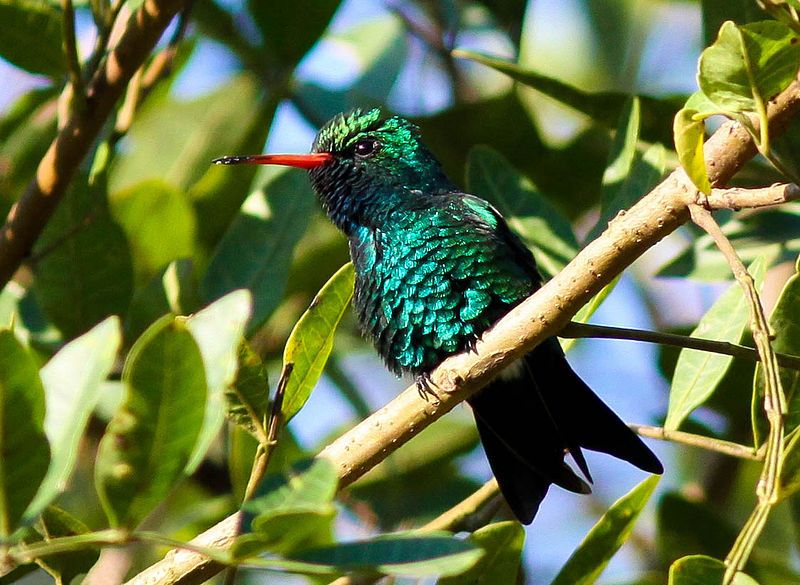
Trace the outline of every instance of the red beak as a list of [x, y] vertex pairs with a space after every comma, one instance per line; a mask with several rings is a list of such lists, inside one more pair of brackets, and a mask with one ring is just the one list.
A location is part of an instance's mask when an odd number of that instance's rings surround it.
[[296, 155], [286, 154], [260, 155], [236, 156], [227, 156], [215, 159], [211, 162], [217, 164], [229, 165], [236, 164], [264, 164], [289, 166], [309, 170], [321, 166], [334, 159], [330, 153], [321, 152], [323, 153], [300, 154]]

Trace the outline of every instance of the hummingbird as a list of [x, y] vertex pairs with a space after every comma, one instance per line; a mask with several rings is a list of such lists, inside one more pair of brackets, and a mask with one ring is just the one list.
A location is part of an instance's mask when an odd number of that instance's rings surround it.
[[[429, 392], [429, 373], [449, 355], [474, 348], [482, 333], [542, 285], [533, 254], [511, 230], [502, 215], [484, 199], [461, 191], [444, 173], [439, 161], [423, 142], [418, 127], [402, 117], [385, 115], [380, 109], [356, 110], [335, 116], [319, 130], [309, 154], [276, 154], [222, 157], [213, 161], [218, 164], [273, 164], [305, 169], [329, 219], [346, 235], [355, 271], [354, 307], [363, 333], [373, 344], [389, 369], [398, 374], [413, 374], [422, 393]], [[556, 338], [549, 338], [503, 371], [496, 379], [468, 399], [488, 462], [509, 507], [520, 522], [530, 525], [551, 484], [582, 494], [589, 493], [592, 480], [582, 449], [603, 452], [627, 461], [645, 471], [660, 474], [664, 469], [655, 455], [570, 367]], [[582, 479], [564, 459], [568, 453], [583, 475]]]

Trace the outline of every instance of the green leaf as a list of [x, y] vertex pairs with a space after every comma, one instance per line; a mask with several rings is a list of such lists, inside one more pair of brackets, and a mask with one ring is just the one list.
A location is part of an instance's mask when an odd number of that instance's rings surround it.
[[251, 533], [239, 536], [231, 548], [231, 553], [236, 560], [255, 556], [267, 551], [275, 554], [290, 555], [300, 550], [327, 545], [333, 542], [333, 524], [336, 513], [336, 507], [329, 503], [314, 510], [281, 510], [259, 519], [258, 528]]
[[[38, 564], [54, 578], [56, 585], [69, 585], [76, 576], [87, 573], [98, 560], [100, 553], [100, 548], [83, 548], [38, 559]], [[48, 506], [42, 516], [41, 529], [46, 540], [60, 537], [89, 534], [89, 528], [77, 518], [65, 511], [55, 506]]]
[[626, 101], [625, 106], [620, 114], [608, 159], [607, 165], [603, 175], [602, 184], [601, 205], [604, 211], [608, 209], [629, 176], [636, 157], [641, 121], [641, 100], [635, 96]]
[[243, 510], [255, 515], [252, 528], [257, 531], [259, 523], [277, 512], [312, 510], [318, 510], [330, 503], [335, 496], [338, 480], [336, 469], [332, 462], [324, 459], [315, 459], [301, 464], [283, 474], [274, 474], [267, 477], [258, 491], [263, 494], [245, 503]]
[[796, 77], [800, 55], [800, 44], [797, 35], [785, 24], [775, 21], [765, 21], [737, 27], [732, 21], [723, 23], [716, 41], [701, 54], [699, 64], [698, 83], [704, 94], [721, 109], [728, 112], [760, 111], [766, 101], [781, 92]]
[[[669, 403], [665, 426], [669, 430], [676, 430], [689, 414], [710, 397], [724, 376], [733, 359], [729, 356], [689, 349], [683, 349], [680, 354], [672, 381]], [[725, 291], [702, 318], [691, 335], [706, 339], [736, 343], [740, 340], [749, 321], [750, 316], [747, 302], [739, 284], [735, 282]], [[760, 259], [750, 264], [749, 271], [755, 280], [756, 286], [760, 288], [766, 269], [766, 263]]]
[[261, 359], [252, 348], [250, 344], [245, 341], [239, 346], [238, 361], [238, 369], [235, 382], [226, 389], [225, 396], [227, 403], [227, 416], [235, 423], [245, 428], [248, 432], [253, 433], [256, 425], [265, 426], [265, 417], [269, 401], [269, 390], [267, 370]]
[[447, 533], [437, 532], [421, 534], [413, 532], [380, 535], [371, 539], [342, 543], [331, 546], [307, 550], [293, 555], [287, 560], [295, 563], [300, 572], [373, 571], [385, 574], [411, 577], [446, 576], [460, 573], [472, 567], [483, 555], [483, 551], [466, 541], [457, 539]]
[[[713, 558], [701, 555], [694, 555], [681, 558], [673, 563], [670, 568], [668, 585], [716, 585], [722, 582], [726, 567], [723, 562]], [[732, 585], [759, 585], [753, 578], [744, 573], [738, 573], [733, 580]]]
[[238, 364], [238, 349], [243, 339], [246, 325], [252, 309], [252, 300], [248, 291], [239, 290], [228, 294], [189, 318], [186, 325], [196, 342], [202, 355], [207, 387], [207, 395], [203, 425], [194, 450], [187, 466], [187, 474], [192, 473], [202, 461], [208, 449], [221, 430], [225, 419], [225, 391], [235, 381]]
[[45, 400], [44, 391], [34, 359], [10, 330], [0, 330], [0, 420], [0, 511], [0, 539], [8, 538], [16, 529], [26, 509], [34, 497], [47, 472], [50, 456], [50, 449], [44, 432]]
[[283, 364], [294, 364], [286, 386], [281, 409], [284, 421], [288, 422], [304, 405], [321, 376], [333, 345], [333, 339], [338, 325], [352, 298], [354, 282], [354, 269], [352, 263], [347, 263], [334, 274], [316, 296], [307, 310], [296, 323], [287, 341], [283, 357]]
[[251, 557], [265, 551], [286, 555], [304, 549], [330, 544], [333, 540], [333, 522], [336, 510], [332, 503], [338, 483], [336, 468], [330, 461], [319, 459], [302, 463], [284, 474], [270, 475], [258, 490], [266, 494], [245, 503], [244, 510], [255, 515], [250, 523], [251, 532], [237, 538], [231, 552], [235, 558]]
[[[532, 88], [590, 117], [597, 123], [610, 128], [616, 128], [618, 120], [630, 99], [630, 95], [619, 92], [601, 92], [589, 93], [556, 79], [519, 66], [514, 63], [475, 52], [461, 49], [457, 49], [452, 52], [453, 56], [468, 59], [488, 66], [527, 86]], [[678, 99], [663, 99], [646, 96], [639, 96], [642, 107], [642, 134], [645, 139], [653, 141], [669, 142], [669, 130], [665, 125], [665, 120], [671, 120], [682, 105]]]
[[547, 274], [553, 276], [577, 254], [578, 244], [570, 224], [550, 202], [539, 194], [534, 186], [500, 154], [489, 147], [477, 146], [470, 152], [467, 165], [467, 190], [484, 198], [497, 207], [512, 229], [522, 237], [526, 244], [533, 250], [540, 268]]
[[247, 5], [262, 34], [262, 38], [270, 56], [276, 57], [282, 66], [288, 70], [295, 66], [322, 34], [340, 3], [340, 0], [297, 0], [292, 6], [292, 10], [277, 10], [271, 4], [255, 0], [248, 0]]
[[484, 555], [473, 567], [463, 574], [438, 580], [437, 585], [490, 585], [512, 583], [516, 583], [520, 565], [522, 549], [524, 544], [525, 532], [522, 526], [517, 522], [511, 521], [490, 524], [477, 530], [471, 535], [469, 540], [478, 546], [484, 551]]
[[111, 218], [106, 207], [103, 193], [93, 193], [83, 178], [77, 181], [61, 203], [34, 247], [34, 269], [36, 276], [34, 292], [45, 313], [68, 339], [85, 332], [111, 314], [125, 314], [133, 292], [132, 258], [124, 232]]
[[135, 340], [155, 321], [166, 314], [185, 315], [192, 313], [200, 306], [198, 287], [194, 273], [194, 263], [188, 259], [181, 259], [170, 263], [167, 267], [160, 271], [143, 287], [139, 288], [134, 295], [124, 323], [124, 336], [126, 340]]
[[101, 383], [106, 379], [114, 363], [121, 341], [119, 321], [116, 317], [110, 317], [91, 330], [65, 346], [42, 368], [40, 373], [45, 392], [46, 410], [44, 429], [51, 446], [51, 458], [49, 468], [35, 499], [26, 511], [26, 517], [32, 520], [64, 489], [74, 467], [83, 433], [102, 391]]
[[123, 371], [126, 393], [123, 403], [112, 419], [99, 445], [95, 475], [96, 487], [104, 509], [112, 525], [133, 528], [165, 497], [182, 475], [192, 453], [204, 419], [206, 396], [206, 382], [203, 361], [199, 347], [182, 320], [167, 316], [153, 324], [134, 345], [129, 354]]
[[62, 13], [49, 3], [32, 0], [0, 0], [0, 20], [3, 24], [3, 33], [0, 37], [0, 56], [17, 66], [30, 72], [55, 77], [63, 75], [65, 71], [65, 61], [62, 46]]
[[[786, 282], [769, 319], [770, 330], [774, 336], [771, 344], [774, 352], [800, 356], [800, 274], [796, 272]], [[784, 419], [784, 425], [789, 433], [800, 426], [800, 371], [789, 368], [779, 368], [781, 384], [786, 398], [787, 410]], [[765, 385], [763, 370], [758, 364], [754, 384], [758, 395], [762, 396]], [[791, 471], [784, 466], [783, 475], [800, 472], [797, 468]]]
[[679, 162], [697, 189], [706, 194], [711, 194], [711, 185], [706, 170], [703, 148], [705, 137], [705, 126], [703, 121], [695, 119], [696, 110], [684, 108], [678, 112], [674, 120], [674, 140]]
[[641, 116], [640, 98], [634, 97], [627, 104], [620, 117], [603, 176], [601, 194], [601, 216], [587, 237], [587, 241], [593, 240], [605, 230], [609, 222], [621, 212], [631, 207], [653, 187], [657, 184], [664, 172], [666, 161], [665, 151], [660, 144], [653, 144], [643, 155], [637, 150]]
[[551, 585], [589, 585], [595, 582], [613, 556], [630, 535], [638, 515], [647, 503], [659, 480], [659, 476], [650, 476], [616, 502], [612, 506], [594, 526], [571, 556], [553, 581]]
[[131, 187], [113, 194], [110, 202], [112, 214], [125, 231], [131, 246], [136, 274], [140, 281], [149, 280], [161, 269], [179, 258], [190, 257], [194, 254], [196, 226], [193, 208], [182, 193], [164, 181], [153, 179], [140, 182]]
[[126, 137], [129, 148], [116, 156], [110, 172], [109, 185], [111, 193], [129, 189], [145, 181], [157, 180], [184, 194], [208, 171], [212, 159], [225, 154], [241, 144], [242, 139], [251, 129], [251, 123], [261, 113], [258, 105], [261, 86], [250, 74], [243, 74], [225, 82], [217, 91], [188, 101], [177, 100], [171, 97], [168, 87], [159, 87], [150, 95], [136, 115], [132, 126]]
[[293, 250], [305, 230], [315, 202], [315, 197], [310, 187], [306, 173], [295, 170], [273, 172], [265, 171], [261, 176], [274, 176], [273, 180], [266, 182], [248, 197], [237, 217], [215, 251], [201, 285], [203, 296], [208, 301], [214, 300], [235, 289], [247, 288], [254, 297], [253, 316], [250, 323], [250, 331], [257, 329], [279, 304], [282, 299]]

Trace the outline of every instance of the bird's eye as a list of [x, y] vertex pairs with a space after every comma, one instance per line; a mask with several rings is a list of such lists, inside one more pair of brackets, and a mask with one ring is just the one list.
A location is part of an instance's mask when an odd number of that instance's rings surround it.
[[355, 144], [355, 154], [360, 157], [367, 157], [372, 155], [377, 152], [380, 146], [379, 142], [375, 140], [361, 140]]

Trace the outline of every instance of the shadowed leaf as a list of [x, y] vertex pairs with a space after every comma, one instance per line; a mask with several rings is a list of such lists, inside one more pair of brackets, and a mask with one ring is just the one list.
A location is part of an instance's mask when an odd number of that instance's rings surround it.
[[109, 424], [98, 450], [95, 474], [97, 491], [112, 526], [134, 527], [169, 493], [187, 465], [203, 423], [206, 398], [206, 381], [200, 349], [183, 321], [167, 316], [154, 323], [133, 346], [127, 358], [123, 374], [126, 391], [122, 404]]
[[16, 338], [12, 331], [0, 329], [0, 422], [0, 453], [2, 457], [0, 468], [0, 538], [8, 538], [17, 528], [25, 510], [33, 499], [47, 472], [50, 456], [50, 449], [44, 432], [45, 400], [44, 389], [40, 379], [37, 365], [29, 352]]

